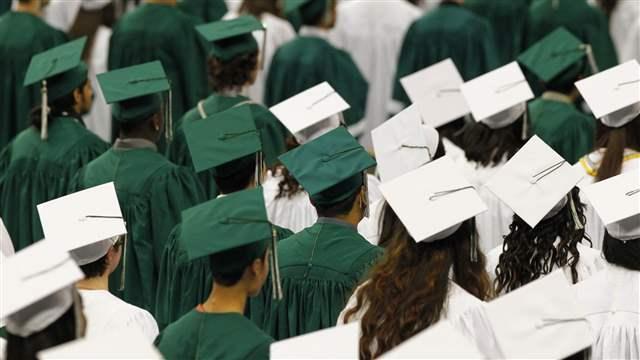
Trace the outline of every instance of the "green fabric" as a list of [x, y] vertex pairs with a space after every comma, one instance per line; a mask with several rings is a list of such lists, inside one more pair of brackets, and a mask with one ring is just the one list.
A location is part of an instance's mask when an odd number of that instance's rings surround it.
[[284, 13], [288, 16], [292, 14], [300, 17], [301, 24], [312, 25], [316, 25], [318, 19], [321, 19], [326, 12], [330, 3], [326, 0], [284, 0]]
[[[263, 152], [267, 165], [272, 167], [277, 161], [277, 157], [286, 151], [286, 140], [288, 132], [271, 112], [265, 107], [251, 102], [250, 106], [256, 126], [260, 129]], [[167, 157], [176, 164], [193, 168], [192, 158], [188, 148], [184, 132], [185, 126], [202, 119], [196, 107], [189, 111], [177, 122], [173, 140], [168, 148]], [[213, 94], [203, 101], [203, 107], [207, 116], [221, 112], [241, 103], [251, 101], [245, 96], [226, 96]], [[209, 200], [215, 198], [218, 192], [214, 179], [214, 169], [197, 174]]]
[[265, 104], [270, 107], [316, 85], [326, 81], [340, 94], [351, 107], [344, 112], [344, 118], [347, 125], [352, 125], [360, 121], [364, 116], [366, 106], [368, 90], [368, 83], [349, 54], [342, 50], [335, 48], [325, 40], [318, 37], [308, 36], [299, 36], [299, 37], [281, 46], [273, 56], [265, 87]]
[[0, 152], [0, 212], [0, 216], [3, 220], [13, 241], [16, 252], [43, 238], [43, 234], [38, 215], [36, 205], [68, 194], [69, 185], [78, 170], [108, 149], [108, 145], [73, 118], [58, 117], [49, 122], [47, 141], [41, 141], [40, 131], [32, 126], [17, 135], [15, 139]]
[[5, 327], [1, 327], [0, 330], [0, 338], [6, 339], [7, 337], [7, 332]]
[[81, 61], [81, 57], [87, 38], [83, 37], [42, 52], [32, 57], [25, 76], [24, 85], [27, 86], [50, 78], [54, 76], [70, 70], [80, 65]]
[[269, 359], [269, 349], [273, 339], [263, 332], [241, 314], [235, 313], [202, 313], [192, 309], [190, 312], [161, 332], [155, 342], [163, 357], [168, 360], [189, 359], [193, 360], [216, 359], [240, 360], [251, 359]]
[[246, 15], [230, 20], [223, 20], [195, 27], [205, 39], [210, 43], [211, 47], [210, 54], [224, 61], [228, 61], [239, 55], [253, 53], [258, 51], [258, 44], [252, 34], [253, 31], [260, 30], [264, 30], [264, 26], [255, 16]]
[[412, 104], [400, 83], [401, 78], [448, 58], [452, 59], [464, 80], [467, 81], [496, 68], [499, 64], [498, 54], [491, 25], [487, 21], [468, 10], [458, 5], [448, 3], [442, 5], [418, 19], [410, 26], [404, 38], [394, 79], [393, 98], [406, 105]]
[[[181, 239], [182, 225], [178, 224], [173, 230], [163, 251], [158, 281], [158, 288], [155, 306], [155, 317], [160, 329], [175, 321], [198, 304], [206, 300], [211, 291], [213, 281], [210, 271], [209, 257], [203, 257], [190, 261]], [[275, 226], [278, 241], [291, 236], [292, 232], [286, 229]], [[264, 286], [271, 286], [270, 282]]]
[[283, 290], [283, 299], [279, 301], [273, 299], [270, 284], [266, 284], [261, 292], [250, 304], [250, 318], [276, 340], [280, 340], [334, 326], [349, 297], [374, 263], [382, 254], [383, 250], [371, 244], [358, 233], [356, 229], [343, 224], [324, 223], [322, 217], [316, 224], [280, 242], [278, 246], [279, 267]]
[[610, 68], [618, 64], [616, 51], [610, 36], [608, 20], [603, 12], [596, 7], [590, 6], [586, 0], [536, 0], [530, 5], [527, 23], [525, 45], [529, 47], [558, 27], [563, 26], [583, 42], [592, 45], [594, 56], [600, 71]]
[[0, 95], [0, 148], [4, 148], [18, 133], [29, 126], [28, 115], [32, 108], [40, 104], [40, 87], [24, 87], [23, 85], [27, 68], [33, 56], [41, 52], [66, 42], [66, 34], [51, 27], [39, 18], [30, 14], [10, 11], [0, 16]]
[[573, 164], [586, 154], [590, 153], [593, 149], [596, 125], [596, 119], [581, 112], [572, 104], [538, 98], [529, 103], [529, 119], [532, 133], [537, 135], [563, 157], [568, 163]]
[[127, 225], [128, 237], [125, 253], [126, 258], [125, 287], [124, 291], [118, 291], [123, 261], [111, 276], [110, 289], [112, 293], [122, 298], [127, 302], [151, 311], [155, 297], [156, 284], [162, 252], [171, 230], [180, 220], [181, 211], [204, 201], [204, 194], [194, 173], [189, 169], [172, 164], [160, 154], [151, 149], [145, 148], [122, 150], [112, 148], [80, 170], [73, 184], [75, 191], [114, 181], [122, 212]]
[[178, 5], [179, 9], [186, 13], [199, 18], [201, 21], [206, 22], [219, 21], [228, 12], [225, 0], [181, 0]]
[[494, 37], [496, 44], [500, 65], [504, 65], [514, 60], [521, 51], [524, 50], [524, 43], [526, 24], [523, 20], [527, 17], [529, 3], [525, 0], [465, 0], [464, 6], [476, 14], [485, 18], [491, 25], [494, 31]]

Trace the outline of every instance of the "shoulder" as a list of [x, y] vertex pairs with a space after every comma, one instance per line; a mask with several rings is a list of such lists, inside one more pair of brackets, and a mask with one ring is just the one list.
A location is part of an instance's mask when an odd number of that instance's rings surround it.
[[605, 261], [601, 252], [600, 251], [580, 243], [578, 243], [577, 248], [580, 255], [578, 266], [580, 270], [579, 273], [580, 280], [583, 280], [587, 278], [592, 276], [605, 268]]

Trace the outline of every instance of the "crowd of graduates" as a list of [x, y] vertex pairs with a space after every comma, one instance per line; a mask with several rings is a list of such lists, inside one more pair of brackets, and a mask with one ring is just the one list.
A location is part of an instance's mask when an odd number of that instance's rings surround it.
[[470, 358], [639, 359], [640, 355], [640, 4], [639, 0], [236, 0], [15, 0], [0, 7], [0, 313], [0, 359], [124, 358], [209, 359], [325, 358]]

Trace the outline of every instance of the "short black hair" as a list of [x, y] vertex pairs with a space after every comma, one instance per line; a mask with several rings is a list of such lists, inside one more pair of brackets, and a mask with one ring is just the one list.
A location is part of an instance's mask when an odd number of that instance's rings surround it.
[[623, 241], [615, 238], [606, 231], [604, 236], [602, 252], [605, 258], [608, 262], [625, 268], [631, 270], [640, 271], [640, 240]]
[[[209, 268], [214, 281], [219, 284], [228, 287], [236, 285], [242, 278], [247, 267], [251, 265], [257, 258], [249, 258], [245, 255], [251, 252], [250, 247], [256, 246], [254, 244], [247, 245], [228, 250], [220, 253], [209, 255]], [[228, 270], [229, 259], [235, 259], [237, 260], [232, 267], [238, 270]], [[267, 247], [259, 258], [264, 260], [267, 253], [268, 247]]]
[[223, 61], [215, 57], [211, 57], [207, 60], [208, 72], [208, 80], [210, 88], [216, 92], [220, 92], [226, 90], [240, 88], [246, 85], [251, 79], [252, 73], [257, 69], [258, 63], [258, 50], [251, 53], [239, 55], [227, 61]]
[[214, 180], [218, 188], [221, 193], [228, 194], [243, 190], [247, 188], [252, 180], [255, 176], [256, 166], [256, 154], [251, 154], [246, 156], [226, 163], [216, 167], [214, 171]]
[[106, 272], [107, 268], [107, 258], [108, 254], [106, 254], [96, 261], [80, 266], [80, 267], [84, 274], [86, 278], [94, 278], [102, 276]]
[[319, 217], [325, 217], [332, 218], [348, 214], [351, 210], [357, 198], [361, 191], [362, 186], [347, 198], [344, 200], [331, 204], [318, 204], [311, 200], [312, 204], [316, 210]]

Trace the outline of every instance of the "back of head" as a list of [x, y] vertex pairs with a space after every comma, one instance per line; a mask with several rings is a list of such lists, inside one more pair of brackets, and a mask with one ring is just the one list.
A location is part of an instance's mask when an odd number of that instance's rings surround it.
[[462, 148], [464, 149], [466, 158], [470, 161], [476, 162], [484, 167], [490, 167], [500, 164], [502, 161], [510, 159], [527, 141], [522, 139], [523, 125], [523, 120], [518, 120], [507, 126], [497, 129], [493, 129], [481, 122], [475, 122], [467, 124], [464, 128], [462, 135]]
[[251, 183], [254, 179], [256, 170], [256, 154], [251, 154], [228, 162], [216, 167], [214, 171], [214, 179], [219, 191], [223, 194], [229, 194], [248, 188]]
[[625, 149], [629, 149], [640, 152], [640, 114], [635, 119], [623, 126], [618, 128], [609, 127], [603, 124], [599, 121], [598, 123], [596, 149], [604, 148], [605, 152], [597, 171], [597, 180], [601, 181], [617, 175], [621, 173]]
[[258, 51], [236, 56], [229, 60], [225, 61], [216, 57], [209, 57], [207, 64], [208, 68], [208, 79], [210, 88], [217, 93], [222, 93], [232, 91], [239, 91], [244, 87], [252, 83], [255, 79], [258, 66]]
[[634, 239], [625, 241], [614, 238], [607, 230], [604, 237], [602, 250], [605, 258], [609, 263], [634, 271], [640, 271], [640, 239]]
[[264, 259], [267, 252], [267, 248], [264, 243], [254, 243], [238, 247], [219, 253], [209, 255], [209, 264], [211, 273], [214, 280], [217, 284], [228, 287], [236, 285], [242, 278], [246, 268], [252, 264], [254, 260], [259, 258]]

